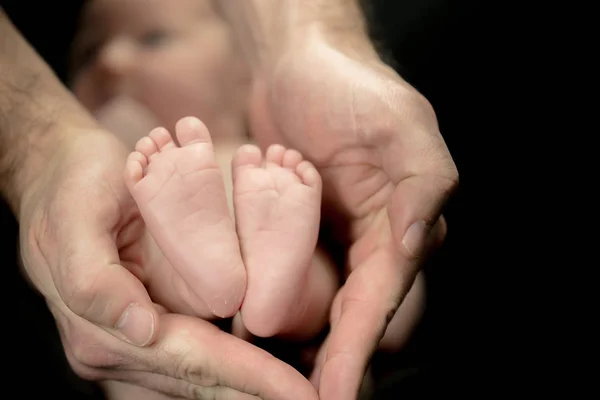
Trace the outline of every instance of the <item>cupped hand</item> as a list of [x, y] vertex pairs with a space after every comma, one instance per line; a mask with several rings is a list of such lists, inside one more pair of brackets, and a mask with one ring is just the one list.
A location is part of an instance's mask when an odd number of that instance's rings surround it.
[[323, 177], [325, 214], [339, 213], [343, 219], [335, 223], [347, 240], [347, 279], [335, 297], [330, 316], [331, 331], [320, 351], [311, 380], [317, 386], [322, 400], [343, 400], [356, 398], [369, 360], [385, 331], [387, 325], [410, 288], [426, 255], [445, 238], [446, 226], [441, 213], [446, 202], [458, 184], [457, 170], [438, 128], [436, 116], [429, 102], [373, 53], [335, 45], [317, 32], [307, 32], [270, 67], [257, 74], [250, 102], [250, 118], [253, 136], [263, 147], [273, 143], [281, 143], [297, 149], [317, 166]]
[[19, 211], [21, 253], [25, 272], [33, 284], [42, 294], [55, 318], [70, 364], [81, 377], [96, 380], [117, 380], [135, 383], [170, 395], [189, 398], [242, 399], [251, 398], [274, 399], [316, 399], [317, 395], [311, 384], [294, 369], [261, 350], [222, 331], [209, 322], [194, 317], [166, 313], [164, 307], [153, 303], [144, 283], [152, 281], [157, 298], [170, 298], [168, 307], [174, 311], [186, 310], [193, 314], [192, 302], [181, 284], [182, 279], [158, 254], [146, 232], [138, 211], [124, 184], [123, 169], [127, 153], [125, 146], [112, 135], [102, 131], [72, 131], [59, 136], [65, 141], [57, 144], [53, 156], [31, 183], [23, 196]]

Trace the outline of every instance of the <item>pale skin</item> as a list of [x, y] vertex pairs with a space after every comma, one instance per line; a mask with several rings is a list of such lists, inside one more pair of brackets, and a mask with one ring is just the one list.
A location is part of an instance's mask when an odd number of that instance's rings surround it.
[[158, 128], [138, 142], [126, 165], [125, 180], [153, 237], [162, 251], [175, 267], [183, 271], [197, 269], [198, 273], [187, 285], [198, 296], [199, 308], [205, 308], [208, 312], [220, 317], [231, 317], [237, 312], [245, 295], [246, 285], [246, 274], [235, 229], [229, 215], [222, 175], [215, 159], [212, 143], [207, 129], [198, 119], [181, 120], [176, 126], [177, 139], [181, 147], [177, 147], [168, 131]]
[[[290, 162], [303, 170], [308, 164], [297, 151], [274, 147], [264, 154], [267, 168], [247, 168], [253, 163], [261, 164], [263, 156], [255, 146], [241, 146], [248, 142], [245, 127], [222, 121], [242, 121], [246, 112], [237, 105], [246, 95], [244, 62], [231, 39], [230, 29], [207, 1], [187, 0], [175, 2], [160, 0], [98, 0], [89, 2], [83, 14], [84, 25], [76, 37], [73, 51], [71, 79], [73, 92], [105, 125], [112, 128], [127, 143], [138, 150], [132, 156], [134, 161], [146, 160], [143, 165], [160, 152], [159, 162], [151, 163], [149, 176], [134, 186], [130, 173], [126, 175], [132, 193], [159, 246], [180, 272], [177, 286], [194, 298], [192, 314], [205, 318], [230, 316], [238, 310], [243, 299], [242, 314], [246, 329], [259, 336], [287, 335], [299, 339], [311, 337], [324, 327], [336, 284], [332, 266], [311, 259], [314, 252], [319, 224], [321, 188], [318, 173], [311, 167], [306, 173], [318, 180], [308, 185], [290, 166]], [[165, 153], [156, 149], [175, 149], [178, 136], [173, 128], [173, 136], [164, 128], [156, 129], [136, 142], [136, 133], [158, 118], [163, 126], [175, 126], [175, 116], [193, 108], [212, 127], [206, 151], [195, 153], [196, 146], [184, 146], [177, 151]], [[192, 184], [171, 183], [163, 187], [164, 181], [155, 177], [169, 175], [174, 159], [178, 165], [194, 163], [208, 180], [199, 179]], [[283, 201], [252, 199], [253, 193], [273, 192], [269, 186], [285, 182]], [[257, 224], [249, 216], [259, 203], [266, 211], [280, 209], [279, 215], [271, 214], [272, 223]], [[234, 78], [238, 86], [229, 84], [211, 89], [223, 73]], [[236, 234], [223, 199], [226, 195], [237, 226]], [[192, 160], [195, 154], [207, 163], [199, 165]], [[155, 99], [170, 99], [167, 107]], [[242, 159], [246, 160], [242, 166], [234, 167]], [[246, 291], [245, 269], [249, 277]], [[255, 184], [266, 185], [261, 191]], [[234, 192], [237, 206], [233, 209]], [[299, 210], [297, 205], [308, 205]], [[149, 197], [153, 204], [147, 207]]]
[[[92, 117], [78, 104], [16, 30], [4, 13], [0, 11], [0, 78], [0, 181], [2, 193], [19, 220], [23, 268], [28, 278], [45, 299], [56, 320], [67, 357], [74, 371], [85, 379], [126, 381], [173, 397], [229, 399], [318, 399], [315, 389], [297, 371], [247, 342], [225, 333], [202, 319], [166, 313], [164, 308], [153, 303], [142, 282], [153, 281], [160, 270], [167, 281], [176, 281], [171, 266], [156, 257], [156, 249], [145, 232], [138, 210], [123, 181], [123, 171], [128, 151], [121, 141], [99, 127]], [[172, 287], [165, 285], [159, 291], [184, 309], [188, 300]]]
[[[210, 324], [188, 317], [159, 314], [142, 283], [155, 282], [149, 286], [153, 299], [169, 302], [168, 307], [193, 311], [191, 299], [167, 283], [177, 281], [171, 265], [160, 259], [139, 224], [139, 215], [121, 178], [127, 151], [121, 143], [101, 129], [69, 95], [3, 16], [2, 20], [0, 115], [0, 173], [3, 192], [19, 219], [25, 272], [47, 301], [56, 318], [69, 359], [76, 372], [91, 379], [121, 379], [181, 397], [249, 398], [246, 393], [268, 399], [317, 399], [314, 389], [291, 369], [252, 346], [216, 330]], [[377, 58], [363, 30], [360, 15], [352, 1], [250, 1], [222, 2], [248, 54], [259, 54], [252, 62], [251, 93], [253, 133], [261, 144], [280, 143], [299, 150], [321, 172], [325, 201], [340, 205], [353, 233], [349, 242], [349, 276], [335, 298], [330, 319], [332, 330], [319, 355], [313, 377], [320, 399], [354, 399], [369, 359], [386, 328], [388, 316], [395, 312], [407, 293], [428, 250], [442, 241], [446, 231], [440, 211], [459, 180], [456, 169], [439, 133], [433, 112], [427, 101]], [[352, 105], [352, 99], [362, 99], [361, 107], [336, 109], [335, 105]], [[291, 120], [291, 110], [301, 110], [307, 113]], [[327, 119], [308, 119], [313, 115], [328, 115]], [[284, 93], [296, 90], [297, 96], [291, 98]], [[287, 21], [285, 27], [270, 22]]]
[[[286, 334], [295, 338], [311, 337], [321, 329], [336, 286], [336, 277], [326, 263], [316, 257], [311, 261], [317, 237], [321, 183], [318, 171], [297, 152], [278, 146], [271, 146], [265, 155], [264, 166], [260, 150], [251, 144], [239, 147], [232, 161], [235, 213], [237, 229], [249, 282], [241, 312], [244, 330], [259, 336]], [[151, 232], [165, 253], [180, 264], [198, 268], [231, 260], [230, 255], [238, 244], [225, 202], [225, 190], [208, 131], [202, 122], [192, 117], [180, 120], [176, 125], [177, 146], [166, 129], [158, 128], [139, 141], [134, 152], [130, 154], [125, 170], [125, 180]], [[401, 347], [420, 310], [412, 309], [420, 303], [410, 292], [402, 312], [397, 313], [382, 344], [383, 349], [397, 349]], [[143, 398], [148, 394], [133, 387], [107, 382], [103, 385], [110, 399]], [[229, 277], [214, 268], [206, 268], [210, 280], [217, 276], [227, 283]], [[216, 262], [206, 257], [205, 245], [213, 248], [207, 253], [216, 257]]]
[[[137, 143], [136, 150], [129, 156], [125, 171], [125, 181], [135, 200], [150, 231], [167, 258], [178, 268], [200, 270], [199, 280], [189, 286], [201, 288], [198, 301], [204, 305], [204, 315], [217, 314], [206, 299], [218, 299], [221, 305], [233, 304], [233, 312], [239, 310], [242, 298], [241, 314], [245, 327], [252, 333], [261, 337], [293, 332], [298, 337], [314, 335], [323, 327], [328, 307], [336, 285], [334, 274], [311, 262], [317, 240], [320, 214], [321, 181], [317, 170], [297, 152], [278, 146], [271, 146], [263, 159], [260, 149], [251, 145], [241, 146], [232, 161], [234, 190], [235, 227], [227, 206], [223, 177], [215, 157], [211, 137], [205, 125], [197, 119], [191, 117], [180, 120], [176, 125], [177, 146], [166, 128], [157, 128]], [[246, 282], [246, 271], [248, 275], [248, 288], [239, 292], [237, 282]]]
[[[242, 110], [236, 109], [236, 103], [218, 99], [241, 99], [247, 91], [241, 78], [239, 87], [225, 86], [216, 89], [219, 97], [209, 94], [201, 96], [213, 84], [215, 71], [229, 71], [232, 76], [244, 76], [243, 59], [235, 52], [236, 42], [227, 39], [230, 29], [206, 0], [172, 2], [164, 0], [97, 0], [89, 3], [84, 12], [85, 25], [75, 38], [72, 79], [74, 93], [106, 125], [116, 130], [127, 143], [131, 143], [150, 112], [169, 127], [178, 111], [153, 99], [169, 98], [171, 103], [185, 104], [186, 110], [195, 109], [216, 129], [209, 137], [203, 122], [196, 121], [202, 142], [178, 148], [180, 132], [189, 132], [192, 119], [180, 120], [172, 136], [166, 128], [159, 128], [138, 140], [126, 176], [126, 181], [157, 243], [188, 284], [181, 288], [196, 298], [195, 315], [205, 318], [230, 316], [237, 311], [243, 298], [241, 313], [245, 329], [257, 336], [285, 335], [297, 339], [309, 338], [323, 329], [338, 277], [322, 256], [313, 258], [319, 226], [321, 187], [319, 173], [312, 166], [306, 171], [318, 181], [311, 185], [296, 168], [310, 166], [297, 151], [273, 145], [264, 154], [265, 168], [258, 168], [264, 160], [259, 148], [246, 145], [245, 130], [228, 123], [227, 128], [212, 121], [242, 119]], [[403, 325], [395, 324], [395, 335], [405, 336], [413, 326], [422, 296], [418, 293]], [[227, 195], [237, 228], [235, 233], [224, 200]], [[177, 166], [185, 166], [186, 177], [182, 177]], [[208, 62], [207, 56], [222, 54]], [[191, 84], [181, 84], [186, 78]], [[143, 20], [135, 17], [144, 13]]]
[[335, 297], [330, 316], [331, 332], [319, 352], [311, 380], [318, 389], [320, 399], [347, 399], [356, 397], [369, 360], [385, 332], [389, 322], [407, 295], [428, 252], [440, 244], [446, 233], [446, 224], [440, 212], [458, 183], [458, 173], [441, 135], [434, 112], [426, 99], [380, 60], [369, 40], [358, 2], [353, 0], [303, 1], [219, 1], [238, 34], [253, 72], [250, 119], [256, 140], [263, 145], [276, 142], [295, 148], [317, 167], [323, 179], [324, 201], [341, 211], [341, 216], [349, 225], [347, 279]]

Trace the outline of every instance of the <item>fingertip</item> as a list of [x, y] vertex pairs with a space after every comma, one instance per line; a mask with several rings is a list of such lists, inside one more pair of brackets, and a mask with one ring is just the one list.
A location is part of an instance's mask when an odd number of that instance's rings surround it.
[[447, 233], [447, 224], [443, 216], [441, 216], [433, 225], [427, 224], [424, 220], [417, 221], [408, 228], [402, 240], [402, 244], [409, 255], [414, 258], [418, 258], [421, 257], [429, 252], [438, 248], [443, 244]]
[[398, 184], [389, 200], [388, 207], [388, 213], [393, 235], [398, 247], [405, 259], [415, 267], [420, 264], [431, 248], [432, 238], [439, 232], [443, 237], [444, 233], [432, 228], [438, 223], [443, 211], [456, 186], [456, 181], [452, 179], [427, 175], [415, 175], [401, 180]]
[[429, 234], [430, 228], [426, 222], [422, 220], [420, 220], [413, 223], [407, 230], [402, 240], [402, 244], [409, 255], [414, 258], [417, 258], [421, 256], [425, 248], [426, 240]]
[[429, 241], [428, 246], [435, 250], [441, 246], [445, 240], [448, 230], [447, 222], [442, 214], [438, 220], [434, 226], [433, 226], [431, 234], [429, 236]]
[[122, 339], [134, 345], [141, 347], [147, 346], [155, 340], [158, 322], [158, 315], [154, 307], [143, 306], [137, 303], [131, 303], [125, 310], [114, 327], [122, 336]]

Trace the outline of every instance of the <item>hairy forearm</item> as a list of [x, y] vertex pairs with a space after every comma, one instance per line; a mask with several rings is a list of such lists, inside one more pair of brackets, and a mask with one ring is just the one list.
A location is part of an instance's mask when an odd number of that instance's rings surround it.
[[96, 126], [94, 120], [80, 107], [50, 69], [18, 32], [0, 7], [0, 192], [9, 203], [14, 211], [18, 211], [21, 195], [33, 177], [39, 174], [49, 158], [55, 154], [57, 148], [69, 133], [69, 127], [91, 128]]
[[368, 36], [367, 23], [359, 0], [220, 0], [218, 3], [225, 17], [231, 24], [252, 67], [256, 68], [272, 62], [277, 57], [311, 35], [317, 35], [334, 46], [370, 56], [377, 56]]

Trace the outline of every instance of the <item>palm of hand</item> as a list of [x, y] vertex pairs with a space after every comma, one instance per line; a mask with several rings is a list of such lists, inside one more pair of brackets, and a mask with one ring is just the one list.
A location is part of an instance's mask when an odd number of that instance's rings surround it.
[[[322, 43], [316, 43], [311, 47], [291, 53], [277, 64], [270, 79], [261, 81], [255, 85], [250, 103], [250, 115], [251, 129], [255, 139], [263, 146], [279, 142], [297, 149], [318, 167], [329, 191], [325, 197], [343, 209], [352, 219], [362, 219], [384, 208], [391, 193], [398, 182], [417, 172], [410, 168], [415, 167], [422, 155], [414, 152], [426, 152], [445, 147], [438, 130], [435, 115], [428, 102], [389, 68], [380, 62], [362, 63]], [[415, 131], [425, 134], [415, 136]]]
[[123, 170], [126, 151], [116, 139], [109, 135], [84, 132], [51, 160], [46, 173], [32, 185], [23, 200], [20, 219], [22, 252], [24, 267], [33, 284], [45, 297], [57, 323], [68, 359], [77, 374], [89, 380], [123, 380], [141, 384], [149, 388], [179, 396], [210, 398], [248, 398], [243, 393], [251, 393], [266, 398], [316, 398], [313, 388], [296, 371], [250, 344], [224, 333], [212, 324], [197, 318], [161, 313], [153, 343], [143, 347], [131, 345], [120, 339], [120, 334], [113, 328], [125, 305], [132, 301], [151, 303], [142, 282], [155, 282], [154, 292], [169, 297], [174, 309], [185, 309], [189, 298], [183, 293], [174, 293], [177, 286], [175, 274], [149, 238], [139, 213], [123, 182]]
[[331, 333], [322, 347], [311, 379], [319, 386], [322, 399], [352, 398], [357, 392], [367, 360], [385, 331], [386, 325], [410, 287], [418, 269], [417, 263], [400, 247], [401, 237], [411, 217], [407, 208], [413, 196], [408, 192], [422, 183], [420, 176], [430, 172], [438, 178], [438, 171], [447, 171], [447, 186], [452, 188], [455, 168], [439, 132], [435, 115], [428, 102], [389, 68], [380, 63], [361, 63], [322, 43], [315, 43], [310, 47], [291, 52], [278, 63], [269, 78], [255, 84], [250, 105], [250, 121], [255, 139], [263, 146], [273, 143], [281, 143], [297, 149], [316, 165], [323, 177], [324, 203], [343, 216], [349, 223], [347, 232], [349, 249], [347, 259], [348, 279], [336, 296], [331, 312]]
[[[38, 268], [28, 268], [29, 265], [38, 265], [36, 261], [25, 259], [25, 267], [32, 281], [44, 295], [51, 298], [78, 296], [88, 288], [79, 288], [78, 279], [91, 279], [97, 282], [118, 278], [101, 269], [89, 268], [88, 273], [98, 276], [80, 276], [79, 269], [86, 265], [103, 261], [124, 266], [127, 270], [120, 270], [119, 278], [134, 281], [141, 291], [145, 291], [144, 284], [156, 302], [161, 303], [173, 311], [196, 315], [191, 305], [197, 304], [186, 284], [170, 266], [147, 232], [139, 211], [123, 182], [123, 161], [127, 151], [115, 138], [107, 141], [105, 135], [96, 139], [89, 134], [85, 139], [75, 143], [65, 157], [70, 160], [68, 164], [62, 163], [60, 157], [49, 180], [40, 182], [39, 192], [49, 200], [24, 205], [22, 218], [23, 226], [28, 226], [30, 235], [35, 232], [35, 241], [22, 240], [23, 245], [28, 246], [35, 242], [39, 247], [33, 249], [27, 248], [22, 252], [24, 257], [41, 256], [49, 263], [49, 271]], [[55, 228], [60, 227], [84, 226], [70, 222], [76, 220], [82, 221], [97, 220], [105, 231], [101, 248], [112, 247], [112, 253], [109, 260], [102, 260], [106, 254], [98, 254], [97, 243], [86, 243], [63, 239], [76, 233]], [[94, 300], [84, 298], [77, 301], [70, 307], [77, 307], [74, 311], [85, 315]], [[65, 271], [65, 266], [61, 264], [61, 253], [73, 254], [80, 258], [71, 261], [73, 271]], [[49, 288], [44, 283], [53, 281], [46, 276], [37, 276], [49, 273], [56, 277], [65, 274], [64, 279], [54, 279], [59, 287]], [[79, 204], [73, 207], [74, 198]], [[29, 197], [39, 200], [38, 196]], [[84, 236], [88, 232], [79, 232]]]

